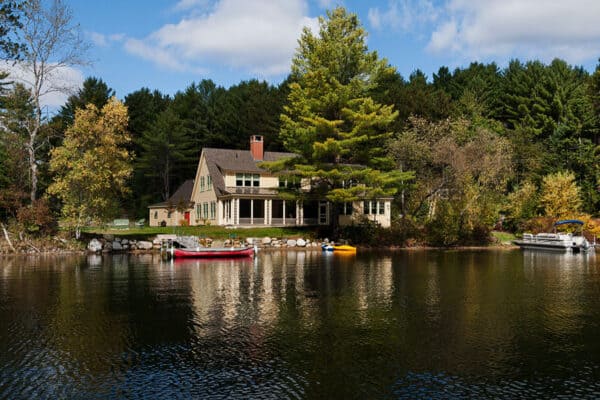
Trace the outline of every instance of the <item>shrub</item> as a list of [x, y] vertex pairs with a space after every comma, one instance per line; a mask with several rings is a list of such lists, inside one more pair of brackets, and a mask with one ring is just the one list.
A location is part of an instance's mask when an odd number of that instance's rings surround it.
[[31, 205], [23, 206], [18, 209], [16, 218], [19, 229], [33, 236], [52, 234], [56, 229], [56, 221], [51, 212], [47, 199], [40, 199], [33, 202]]

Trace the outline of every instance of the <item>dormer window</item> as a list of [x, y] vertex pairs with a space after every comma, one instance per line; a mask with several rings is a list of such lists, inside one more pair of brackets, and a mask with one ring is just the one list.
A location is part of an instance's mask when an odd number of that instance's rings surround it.
[[279, 188], [299, 188], [300, 186], [299, 182], [300, 182], [298, 178], [295, 177], [287, 178], [288, 179], [281, 177], [279, 179]]
[[259, 187], [260, 185], [260, 174], [238, 173], [236, 175], [236, 187]]

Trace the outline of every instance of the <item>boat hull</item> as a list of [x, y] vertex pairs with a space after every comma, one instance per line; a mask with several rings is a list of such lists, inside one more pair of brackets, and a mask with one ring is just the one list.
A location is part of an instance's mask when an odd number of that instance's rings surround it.
[[524, 239], [514, 241], [514, 243], [523, 249], [534, 250], [540, 250], [566, 252], [574, 252], [587, 251], [593, 248], [585, 238], [581, 236], [574, 236], [570, 234], [551, 234], [543, 233], [537, 235], [525, 234]]
[[356, 253], [356, 247], [351, 246], [347, 245], [333, 245], [335, 246], [323, 244], [325, 245], [322, 245], [322, 249], [325, 251], [335, 252], [350, 253]]
[[190, 249], [174, 248], [172, 256], [175, 258], [236, 258], [251, 257], [255, 254], [255, 250], [252, 248], [205, 248], [196, 250], [194, 249]]

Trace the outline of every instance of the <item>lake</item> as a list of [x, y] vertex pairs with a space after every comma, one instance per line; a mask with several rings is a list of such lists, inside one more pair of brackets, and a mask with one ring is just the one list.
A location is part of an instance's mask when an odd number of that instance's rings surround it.
[[197, 260], [164, 262], [156, 255], [1, 257], [0, 261], [0, 398], [20, 399], [41, 398], [165, 398], [232, 399], [341, 398], [345, 399], [484, 398], [599, 398], [600, 390], [600, 255], [573, 255], [513, 250], [479, 250], [443, 251], [420, 250], [393, 252], [360, 252], [352, 257], [314, 251], [262, 251], [255, 260]]

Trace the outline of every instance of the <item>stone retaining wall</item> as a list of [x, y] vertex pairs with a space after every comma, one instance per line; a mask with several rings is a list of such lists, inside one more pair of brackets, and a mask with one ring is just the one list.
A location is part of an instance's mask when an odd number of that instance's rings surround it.
[[[250, 237], [245, 239], [228, 239], [224, 241], [219, 241], [208, 238], [202, 238], [198, 239], [198, 245], [202, 247], [229, 247], [233, 246], [238, 247], [244, 245], [251, 246], [255, 245], [260, 248], [265, 249], [272, 248], [276, 249], [289, 248], [320, 248], [322, 242], [328, 242], [328, 240], [313, 240], [301, 238], [273, 238], [269, 237], [257, 238]], [[115, 237], [112, 235], [105, 235], [101, 237], [91, 239], [87, 246], [87, 250], [92, 253], [127, 252], [136, 251], [146, 252], [159, 251], [163, 240], [172, 239], [176, 239], [176, 235], [158, 235], [151, 240], [146, 241]]]

